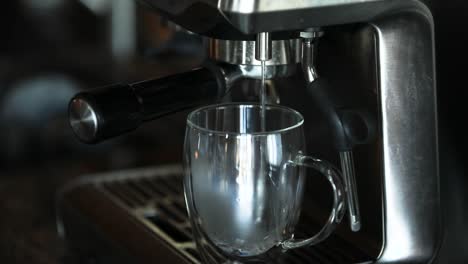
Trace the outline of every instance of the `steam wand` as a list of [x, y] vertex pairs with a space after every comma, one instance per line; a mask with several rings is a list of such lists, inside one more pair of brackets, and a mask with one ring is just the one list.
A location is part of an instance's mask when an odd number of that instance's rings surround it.
[[361, 220], [356, 182], [352, 149], [355, 145], [367, 143], [375, 138], [376, 130], [376, 125], [374, 120], [368, 112], [359, 109], [349, 108], [349, 105], [342, 105], [347, 99], [333, 94], [334, 91], [326, 79], [320, 78], [315, 67], [315, 45], [317, 41], [324, 33], [318, 29], [312, 29], [299, 34], [303, 38], [302, 51], [302, 67], [307, 83], [308, 81], [307, 89], [309, 94], [315, 103], [326, 117], [332, 132], [335, 148], [339, 151], [341, 163], [341, 168], [346, 190], [349, 217], [351, 230], [355, 232], [361, 230]]

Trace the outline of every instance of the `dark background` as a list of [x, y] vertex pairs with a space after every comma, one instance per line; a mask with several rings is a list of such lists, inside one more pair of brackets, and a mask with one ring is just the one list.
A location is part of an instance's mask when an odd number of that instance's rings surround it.
[[[186, 112], [167, 117], [148, 124], [130, 134], [93, 146], [83, 144], [76, 139], [68, 125], [67, 116], [68, 101], [78, 91], [119, 82], [133, 82], [190, 69], [199, 62], [201, 54], [195, 43], [181, 39], [168, 28], [157, 26], [160, 18], [135, 5], [138, 16], [133, 22], [137, 31], [126, 32], [125, 27], [112, 24], [111, 9], [93, 11], [78, 1], [61, 0], [55, 1], [12, 1], [3, 1], [0, 10], [0, 221], [0, 263], [75, 263], [76, 261], [67, 251], [62, 240], [57, 235], [55, 223], [55, 196], [60, 187], [78, 176], [89, 173], [177, 162], [181, 157]], [[112, 50], [113, 27], [119, 31], [123, 38], [134, 38], [134, 44], [117, 53]], [[123, 17], [120, 23], [132, 22]], [[94, 1], [111, 3], [118, 1]]]
[[[186, 111], [154, 121], [129, 134], [95, 146], [84, 145], [76, 140], [67, 124], [66, 113], [68, 101], [72, 95], [81, 90], [117, 82], [131, 82], [186, 70], [199, 63], [201, 52], [197, 45], [173, 33], [170, 28], [157, 26], [159, 18], [140, 7], [135, 7], [138, 16], [135, 21], [137, 30], [127, 36], [135, 39], [135, 45], [120, 53], [112, 50], [112, 27], [120, 27], [112, 23], [109, 9], [94, 11], [79, 1], [51, 0], [47, 1], [21, 0], [2, 1], [0, 12], [0, 242], [0, 263], [74, 263], [55, 230], [55, 218], [54, 201], [57, 190], [66, 183], [80, 175], [103, 171], [176, 162], [180, 161], [184, 131]], [[468, 3], [462, 0], [431, 1], [436, 24], [437, 82], [438, 86], [441, 169], [457, 175], [465, 175], [463, 153], [467, 144], [464, 130], [466, 91], [466, 46]], [[468, 178], [464, 177], [442, 178], [443, 193], [448, 206], [458, 213], [446, 221], [450, 223], [468, 223], [468, 213], [465, 209], [466, 197], [450, 195], [457, 190], [462, 192], [466, 189]], [[449, 233], [456, 233], [461, 231], [449, 229]]]
[[466, 119], [465, 100], [467, 92], [461, 87], [465, 87], [464, 65], [468, 57], [465, 46], [467, 41], [466, 32], [468, 9], [468, 2], [459, 0], [444, 1], [432, 0], [436, 34], [436, 61], [439, 116], [439, 149], [442, 207], [445, 213], [443, 221], [446, 227], [445, 236], [448, 242], [443, 249], [450, 252], [447, 263], [464, 263], [468, 257], [466, 242], [464, 234], [468, 233], [468, 192], [468, 178], [466, 162], [464, 153], [468, 144], [460, 122]]

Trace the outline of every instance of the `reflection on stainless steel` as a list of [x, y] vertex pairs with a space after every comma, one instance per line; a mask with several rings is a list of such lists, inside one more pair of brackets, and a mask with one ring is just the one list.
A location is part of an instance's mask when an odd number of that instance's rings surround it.
[[[236, 81], [241, 78], [262, 79], [262, 74], [261, 61], [256, 58], [256, 51], [257, 46], [255, 41], [241, 41], [227, 40], [211, 39], [207, 42], [209, 51], [209, 57], [215, 61], [224, 62], [233, 65], [228, 69], [224, 70], [222, 65], [221, 68], [226, 78], [226, 83], [229, 87]], [[268, 48], [270, 54], [263, 56], [270, 59], [264, 62], [266, 65], [264, 73], [266, 79], [280, 78], [293, 75], [296, 71], [296, 64], [301, 62], [301, 39], [293, 39], [291, 40], [275, 40], [271, 41], [271, 47]]]
[[[285, 77], [293, 75], [296, 71], [296, 65], [279, 65], [277, 66], [266, 66], [264, 72], [266, 79], [271, 79]], [[254, 79], [262, 79], [262, 71], [261, 66], [253, 65], [255, 66], [247, 65], [239, 65], [238, 68], [241, 73], [242, 73], [242, 77]]]
[[[422, 3], [418, 0], [326, 0], [322, 1], [310, 0], [303, 1], [299, 0], [284, 2], [263, 0], [252, 2], [253, 1], [220, 0], [218, 6], [220, 11], [234, 27], [245, 33], [272, 32], [282, 30], [290, 30], [294, 29], [298, 30], [306, 28], [334, 25], [350, 23], [371, 21], [381, 16], [397, 11], [419, 7]], [[248, 20], [254, 16], [258, 18], [254, 20]]]
[[[403, 9], [397, 14], [375, 20], [363, 35], [362, 46], [358, 52], [365, 58], [369, 56], [377, 56], [379, 100], [380, 105], [383, 152], [383, 176], [384, 244], [378, 263], [398, 262], [417, 263], [427, 263], [435, 257], [442, 241], [441, 212], [440, 207], [436, 100], [434, 57], [433, 21], [429, 10], [418, 1], [406, 1], [417, 8], [408, 10]], [[368, 38], [369, 33], [374, 34], [374, 38]], [[369, 51], [375, 50], [375, 54]]]
[[227, 0], [219, 1], [218, 6], [221, 10], [228, 12], [235, 12], [243, 14], [259, 13], [268, 12], [282, 12], [290, 10], [335, 6], [339, 6], [367, 2], [375, 2], [379, 0], [364, 0], [359, 1], [353, 0], [325, 0], [321, 1], [313, 0], [291, 0], [286, 2], [282, 1], [274, 1], [260, 0], [256, 2], [249, 1]]
[[[255, 41], [244, 41], [228, 40], [210, 39], [208, 43], [209, 47], [209, 57], [215, 60], [232, 64], [241, 65], [261, 65], [261, 61], [257, 60], [255, 51], [256, 47]], [[286, 65], [300, 63], [301, 59], [301, 39], [292, 39], [290, 40], [273, 40], [271, 44], [271, 59], [266, 61], [266, 66], [275, 65]]]
[[433, 21], [429, 10], [421, 6], [419, 10], [400, 13], [388, 18], [375, 21], [372, 27], [376, 35], [376, 45], [379, 68], [380, 107], [382, 111], [383, 162], [384, 174], [383, 185], [385, 194], [384, 201], [385, 246], [378, 261], [386, 263], [391, 262], [426, 263], [435, 257], [442, 241], [441, 212], [440, 205], [436, 101]]
[[[264, 32], [302, 30], [307, 28], [361, 22], [371, 21], [386, 14], [392, 13], [407, 9], [418, 8], [422, 3], [418, 0], [326, 0], [318, 1], [314, 0], [276, 1], [265, 0], [253, 1], [225, 0], [190, 0], [173, 2], [154, 0], [143, 0], [156, 10], [162, 10], [168, 14], [171, 19], [194, 32], [216, 38], [241, 39], [247, 39], [248, 35]], [[205, 15], [203, 20], [199, 19], [199, 14], [190, 11], [197, 8], [203, 10]], [[221, 26], [224, 30], [218, 30]]]
[[92, 139], [96, 134], [98, 130], [98, 123], [97, 116], [95, 110], [89, 103], [84, 100], [80, 99], [74, 99], [70, 104], [69, 120], [71, 127], [76, 135], [80, 138], [85, 139]]

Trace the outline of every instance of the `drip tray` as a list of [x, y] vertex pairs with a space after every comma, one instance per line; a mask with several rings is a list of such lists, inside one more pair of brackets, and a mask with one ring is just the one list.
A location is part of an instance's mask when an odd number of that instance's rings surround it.
[[[94, 263], [201, 263], [193, 238], [184, 202], [182, 179], [182, 167], [177, 165], [115, 172], [107, 174], [85, 176], [69, 185], [60, 192], [57, 200], [58, 222], [58, 231], [66, 240], [71, 250], [82, 258], [83, 262]], [[291, 251], [278, 260], [277, 263], [299, 264], [304, 263], [356, 263], [370, 260], [369, 256], [348, 242], [333, 235], [327, 243]], [[299, 226], [298, 236], [312, 235], [317, 228], [309, 228], [308, 224]], [[306, 219], [306, 223], [314, 223]]]

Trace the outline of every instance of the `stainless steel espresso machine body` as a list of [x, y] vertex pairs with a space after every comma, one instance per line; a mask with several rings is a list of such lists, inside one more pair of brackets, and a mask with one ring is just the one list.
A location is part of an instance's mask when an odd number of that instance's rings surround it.
[[[305, 116], [318, 116], [322, 123], [313, 125], [312, 133], [317, 135], [311, 144], [321, 144], [320, 136], [327, 137], [323, 155], [341, 165], [347, 189], [349, 226], [343, 225], [336, 233], [360, 248], [367, 248], [368, 258], [360, 261], [379, 263], [431, 263], [437, 260], [443, 237], [442, 215], [440, 201], [434, 42], [434, 26], [430, 10], [420, 0], [313, 0], [299, 1], [190, 0], [178, 1], [142, 0], [145, 4], [191, 32], [204, 36], [210, 60], [200, 68], [187, 73], [158, 80], [105, 88], [96, 93], [80, 93], [70, 103], [71, 126], [81, 140], [93, 143], [135, 128], [142, 122], [176, 111], [226, 99], [243, 79], [261, 79], [260, 56], [265, 53], [266, 79], [273, 84], [288, 88], [281, 90], [288, 94], [271, 100], [288, 104], [288, 97], [303, 97], [304, 104], [297, 106]], [[306, 199], [303, 211], [323, 209]], [[270, 38], [264, 46], [259, 44], [261, 35]], [[112, 103], [106, 99], [112, 93]], [[175, 99], [170, 94], [179, 94]]]

